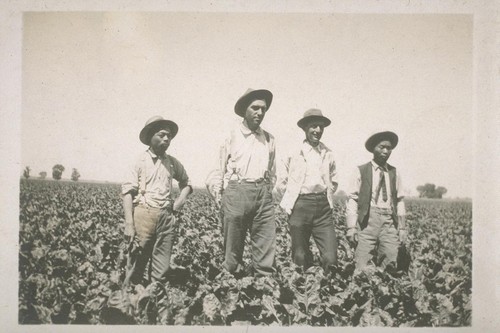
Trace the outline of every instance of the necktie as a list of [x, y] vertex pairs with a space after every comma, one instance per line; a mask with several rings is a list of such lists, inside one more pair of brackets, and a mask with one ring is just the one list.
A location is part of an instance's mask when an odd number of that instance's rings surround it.
[[382, 197], [384, 202], [386, 202], [388, 198], [387, 194], [387, 190], [385, 180], [384, 171], [381, 167], [380, 170], [380, 178], [376, 193], [375, 198], [375, 202], [378, 202], [379, 194], [380, 194], [380, 190], [382, 190]]

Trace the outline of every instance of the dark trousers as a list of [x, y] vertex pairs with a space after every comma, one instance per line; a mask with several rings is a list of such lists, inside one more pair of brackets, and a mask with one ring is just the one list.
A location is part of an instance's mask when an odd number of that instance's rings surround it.
[[138, 241], [141, 248], [139, 252], [130, 254], [128, 256], [126, 273], [124, 285], [141, 283], [146, 266], [151, 257], [151, 280], [163, 282], [170, 267], [170, 262], [174, 240], [175, 224], [175, 218], [170, 209], [160, 209], [139, 205], [134, 208], [134, 225]]
[[276, 228], [271, 190], [269, 183], [240, 183], [236, 181], [230, 181], [224, 192], [222, 203], [224, 214], [224, 238], [225, 258], [223, 266], [231, 273], [240, 273], [243, 269], [243, 265], [242, 258], [247, 230], [250, 230], [252, 264], [253, 270], [256, 275], [271, 275], [274, 271], [274, 264], [276, 245]]
[[299, 196], [295, 204], [289, 219], [289, 225], [292, 242], [292, 259], [295, 264], [301, 266], [306, 269], [312, 265], [312, 255], [310, 249], [310, 239], [312, 235], [318, 249], [320, 253], [322, 265], [326, 273], [330, 271], [330, 267], [337, 264], [337, 240], [333, 220], [332, 212], [328, 202], [326, 194], [307, 194]]

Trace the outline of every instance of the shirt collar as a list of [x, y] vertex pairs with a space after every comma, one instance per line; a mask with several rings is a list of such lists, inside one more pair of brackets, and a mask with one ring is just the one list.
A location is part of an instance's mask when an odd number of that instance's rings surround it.
[[259, 126], [255, 131], [251, 131], [244, 123], [243, 120], [240, 124], [240, 129], [243, 135], [247, 136], [251, 134], [262, 135], [263, 133], [263, 131], [261, 127]]
[[147, 151], [153, 159], [159, 159], [157, 158], [164, 159], [166, 156], [166, 151], [163, 155], [159, 156], [154, 153], [150, 147]]
[[387, 171], [387, 164], [383, 166], [379, 166], [374, 160], [371, 161], [373, 169], [375, 170], [380, 169], [384, 171]]
[[314, 147], [311, 145], [309, 143], [305, 138], [302, 145], [302, 150], [303, 154], [308, 153], [314, 150], [322, 156], [324, 155], [326, 149], [322, 142], [318, 142], [320, 143], [315, 147]]

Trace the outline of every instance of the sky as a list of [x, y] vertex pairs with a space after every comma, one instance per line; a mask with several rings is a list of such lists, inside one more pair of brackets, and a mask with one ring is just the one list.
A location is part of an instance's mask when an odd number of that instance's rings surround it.
[[157, 114], [176, 122], [180, 129], [168, 152], [183, 163], [195, 186], [203, 186], [205, 178], [216, 165], [218, 148], [232, 127], [241, 120], [233, 111], [235, 102], [249, 88], [270, 90], [275, 98], [261, 126], [276, 137], [278, 155], [282, 156], [301, 141], [304, 135], [296, 123], [308, 108], [319, 108], [333, 123], [325, 129], [322, 141], [335, 152], [340, 190], [344, 190], [356, 166], [371, 160], [371, 154], [365, 150], [364, 143], [371, 134], [384, 130], [396, 131], [400, 140], [389, 161], [401, 173], [406, 193], [417, 196], [416, 187], [430, 182], [448, 188], [447, 197], [472, 197], [474, 146], [472, 24], [471, 15], [431, 14], [349, 14], [125, 12], [28, 12], [23, 15], [22, 56], [21, 171], [30, 165], [32, 177], [45, 170], [50, 176], [53, 164], [63, 164], [66, 169], [62, 178], [70, 178], [72, 168], [77, 168], [83, 179], [120, 182], [141, 151], [147, 148], [139, 140], [139, 133], [148, 118]]

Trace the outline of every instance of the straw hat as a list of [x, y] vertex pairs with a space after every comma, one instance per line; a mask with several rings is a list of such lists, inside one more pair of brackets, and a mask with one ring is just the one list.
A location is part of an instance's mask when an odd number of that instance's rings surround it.
[[267, 109], [268, 111], [272, 102], [273, 95], [270, 91], [263, 89], [256, 90], [249, 88], [238, 100], [235, 105], [234, 109], [236, 114], [240, 116], [240, 117], [244, 117], [245, 112], [248, 106], [252, 102], [255, 100], [265, 100], [267, 105]]
[[171, 131], [172, 140], [175, 137], [178, 131], [178, 126], [174, 121], [167, 120], [160, 116], [154, 116], [146, 121], [144, 128], [141, 131], [139, 137], [141, 142], [147, 145], [150, 145], [151, 135], [150, 131], [154, 128], [158, 128], [158, 126], [163, 127], [168, 127]]
[[331, 122], [327, 117], [323, 116], [322, 111], [318, 109], [310, 109], [306, 111], [305, 111], [303, 116], [297, 123], [297, 124], [300, 128], [304, 129], [307, 124], [312, 121], [318, 121], [318, 120], [322, 122], [324, 127], [330, 126]]

